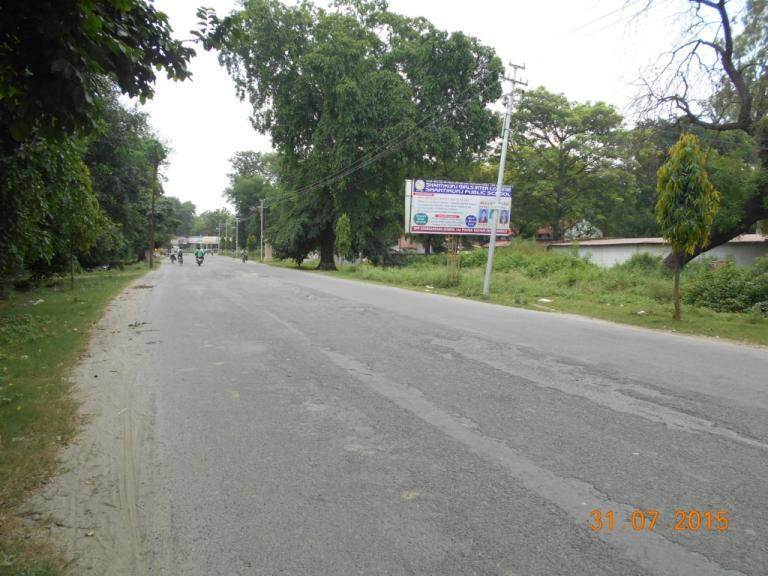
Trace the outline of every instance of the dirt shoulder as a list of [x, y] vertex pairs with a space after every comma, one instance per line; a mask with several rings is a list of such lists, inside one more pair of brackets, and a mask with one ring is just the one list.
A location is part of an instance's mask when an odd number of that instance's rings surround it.
[[30, 517], [48, 524], [52, 541], [62, 549], [74, 574], [136, 575], [145, 573], [142, 563], [138, 505], [142, 470], [149, 458], [154, 424], [151, 374], [145, 373], [143, 359], [148, 353], [152, 327], [145, 311], [158, 271], [135, 281], [110, 304], [99, 322], [94, 326], [90, 343], [81, 363], [73, 372], [74, 396], [80, 402], [84, 425], [77, 438], [60, 453], [61, 472], [26, 504]]

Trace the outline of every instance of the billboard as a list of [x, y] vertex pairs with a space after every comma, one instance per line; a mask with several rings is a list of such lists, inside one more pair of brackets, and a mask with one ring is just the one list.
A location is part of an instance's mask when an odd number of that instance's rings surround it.
[[457, 182], [436, 180], [414, 179], [405, 181], [405, 231], [410, 234], [481, 235], [491, 235], [491, 221], [498, 216], [497, 234], [502, 236], [510, 234], [510, 215], [512, 187], [504, 185], [498, 207], [495, 200], [496, 184]]

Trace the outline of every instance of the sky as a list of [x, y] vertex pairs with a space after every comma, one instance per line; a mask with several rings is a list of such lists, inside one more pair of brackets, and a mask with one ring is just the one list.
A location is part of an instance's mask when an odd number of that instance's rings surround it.
[[[424, 16], [440, 28], [450, 31], [462, 31], [493, 47], [504, 63], [524, 64], [526, 69], [522, 76], [531, 87], [541, 86], [577, 101], [604, 101], [615, 105], [626, 117], [632, 114], [631, 102], [639, 91], [637, 80], [642, 70], [655, 63], [660, 54], [672, 48], [672, 43], [679, 33], [679, 12], [684, 6], [684, 0], [662, 0], [651, 13], [636, 14], [646, 0], [538, 0], [534, 2], [519, 0], [474, 0], [470, 2], [446, 0], [390, 0], [390, 10], [410, 16]], [[237, 99], [232, 80], [218, 63], [216, 54], [199, 49], [190, 66], [193, 76], [191, 81], [174, 82], [162, 77], [157, 81], [155, 97], [142, 107], [150, 116], [152, 126], [172, 149], [169, 165], [164, 168], [164, 193], [195, 204], [199, 213], [226, 206], [222, 193], [228, 184], [229, 160], [239, 150], [270, 151], [270, 137], [254, 131], [249, 121], [250, 105]], [[214, 8], [221, 17], [236, 8], [237, 0], [155, 0], [155, 7], [168, 14], [176, 38], [192, 38], [188, 31], [196, 27], [195, 9], [200, 5]]]

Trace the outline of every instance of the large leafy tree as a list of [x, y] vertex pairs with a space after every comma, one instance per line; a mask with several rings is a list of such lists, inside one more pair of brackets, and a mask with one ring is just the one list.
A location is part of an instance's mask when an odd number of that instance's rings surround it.
[[232, 170], [229, 175], [230, 185], [224, 192], [224, 196], [230, 201], [235, 208], [235, 215], [241, 219], [241, 224], [237, 229], [239, 235], [238, 246], [244, 246], [250, 234], [260, 239], [260, 214], [256, 211], [262, 207], [262, 201], [276, 197], [278, 173], [278, 158], [276, 154], [250, 151], [238, 151], [230, 160]]
[[[171, 196], [163, 196], [161, 200], [162, 215], [161, 226], [162, 233], [156, 244], [162, 246], [167, 237], [173, 235], [184, 236], [188, 236], [192, 234], [192, 230], [196, 219], [196, 207], [192, 202], [188, 201], [183, 202], [178, 198]], [[164, 215], [167, 211], [167, 217]]]
[[388, 12], [385, 2], [340, 2], [329, 12], [306, 2], [291, 7], [274, 0], [247, 0], [239, 11], [220, 21], [208, 14], [212, 28], [205, 37], [208, 46], [220, 48], [220, 58], [234, 80], [239, 94], [253, 105], [253, 127], [269, 134], [280, 156], [281, 185], [288, 191], [275, 206], [278, 210], [269, 229], [277, 253], [300, 261], [312, 250], [319, 248], [322, 267], [332, 268], [337, 222], [343, 215], [351, 226], [351, 250], [377, 257], [399, 233], [401, 182], [408, 170], [469, 158], [483, 148], [496, 131], [495, 116], [484, 106], [500, 94], [499, 78], [502, 68], [492, 50], [463, 35], [441, 33], [423, 19], [408, 19]]
[[222, 208], [212, 211], [205, 211], [196, 217], [195, 221], [192, 227], [192, 235], [219, 235], [220, 231], [222, 238], [225, 232], [225, 223], [229, 221], [233, 220], [233, 215], [227, 210]]
[[[698, 138], [691, 134], [684, 134], [670, 150], [668, 160], [658, 171], [658, 201], [656, 207], [657, 220], [663, 236], [676, 254], [692, 254], [708, 244], [712, 224], [719, 205], [719, 194], [711, 182], [707, 173], [705, 154], [701, 151]], [[683, 261], [678, 261], [674, 271], [674, 320], [680, 320], [680, 293], [679, 289], [680, 271], [683, 265]]]
[[717, 133], [698, 126], [659, 120], [642, 122], [627, 133], [622, 151], [622, 162], [634, 184], [624, 192], [623, 205], [627, 208], [615, 217], [621, 235], [642, 236], [660, 236], [655, 217], [655, 205], [657, 198], [658, 169], [666, 162], [669, 149], [683, 133], [688, 132], [696, 135], [707, 148], [706, 163], [710, 178], [720, 194], [720, 208], [713, 223], [713, 233], [730, 229], [740, 221], [745, 202], [756, 194], [763, 172], [755, 167], [759, 164], [758, 151], [753, 139], [741, 132]]
[[[716, 158], [722, 171], [729, 165], [737, 172], [720, 174], [731, 181], [741, 180], [744, 185], [741, 195], [727, 195], [732, 202], [724, 217], [715, 221], [709, 243], [690, 252], [674, 251], [667, 259], [667, 264], [673, 268], [693, 258], [702, 252], [726, 242], [739, 234], [750, 231], [758, 221], [768, 218], [768, 25], [768, 3], [764, 0], [746, 0], [740, 13], [732, 13], [734, 5], [722, 0], [689, 0], [691, 11], [690, 23], [680, 44], [664, 59], [663, 64], [646, 75], [647, 99], [651, 109], [665, 111], [677, 116], [680, 124], [695, 127], [738, 144], [725, 158]], [[736, 159], [741, 154], [742, 166], [738, 167]], [[751, 148], [755, 154], [745, 153]]]
[[564, 95], [551, 93], [542, 87], [524, 93], [511, 119], [511, 128], [513, 145], [510, 164], [511, 178], [516, 187], [513, 213], [514, 223], [524, 232], [533, 232], [537, 227], [547, 225], [552, 227], [554, 237], [559, 240], [568, 226], [584, 218], [601, 228], [612, 225], [609, 208], [621, 200], [620, 192], [627, 184], [621, 180], [626, 174], [617, 168], [618, 146], [622, 118], [612, 106], [602, 103], [577, 103], [568, 101]]
[[118, 235], [115, 242], [111, 243], [112, 250], [104, 254], [108, 259], [135, 258], [143, 254], [147, 247], [152, 169], [152, 150], [157, 143], [149, 125], [146, 114], [123, 106], [119, 102], [116, 93], [112, 92], [103, 98], [101, 104], [101, 117], [85, 156], [93, 181], [93, 188], [99, 203], [116, 227]]
[[278, 176], [278, 167], [279, 159], [275, 153], [266, 153], [254, 151], [237, 151], [230, 160], [232, 170], [229, 174], [230, 181], [233, 182], [239, 178], [259, 176], [263, 177], [271, 181], [275, 181]]
[[[55, 257], [59, 231], [55, 227], [56, 221], [65, 216], [57, 209], [62, 206], [91, 205], [91, 200], [82, 195], [99, 194], [90, 187], [73, 187], [69, 175], [81, 173], [84, 144], [102, 120], [104, 96], [114, 84], [119, 92], [142, 98], [151, 97], [157, 70], [165, 70], [171, 78], [184, 79], [189, 75], [186, 64], [193, 51], [172, 38], [166, 16], [144, 0], [75, 0], [64, 2], [49, 0], [35, 2], [8, 0], [0, 3], [0, 206], [0, 276], [11, 275], [40, 260], [49, 262]], [[84, 235], [79, 249], [84, 250], [89, 246]], [[82, 214], [82, 223], [87, 224], [89, 218]]]
[[58, 255], [58, 266], [63, 267], [74, 250], [85, 250], [92, 246], [103, 216], [92, 190], [89, 171], [82, 159], [85, 143], [72, 139], [56, 142], [35, 139], [20, 146], [16, 154], [0, 158], [0, 188], [10, 201], [4, 205], [4, 209], [16, 209], [16, 217], [0, 227], [0, 244], [4, 249], [0, 250], [0, 277], [7, 277], [23, 265], [34, 273], [43, 273], [47, 265]]
[[36, 130], [46, 136], [66, 137], [76, 130], [93, 126], [98, 122], [98, 100], [95, 96], [106, 77], [128, 95], [143, 98], [151, 97], [157, 69], [164, 69], [171, 78], [183, 79], [190, 76], [185, 64], [194, 52], [172, 38], [167, 17], [145, 0], [44, 0], [33, 2], [25, 0], [4, 0], [0, 6], [0, 143], [5, 151], [12, 143], [25, 140]]

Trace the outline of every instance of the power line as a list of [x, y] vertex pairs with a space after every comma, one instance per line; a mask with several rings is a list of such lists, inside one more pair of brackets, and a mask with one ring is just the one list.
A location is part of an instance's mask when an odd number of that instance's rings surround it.
[[[369, 165], [373, 162], [390, 154], [428, 128], [430, 123], [434, 122], [442, 111], [437, 109], [432, 115], [421, 120], [410, 130], [392, 138], [347, 166], [316, 182], [296, 190], [295, 194], [300, 194], [313, 191], [321, 187], [328, 185], [357, 171]], [[454, 99], [462, 97], [477, 86], [471, 85], [457, 94]], [[494, 86], [490, 85], [480, 89], [480, 95]], [[464, 103], [459, 101], [458, 106]]]
[[[408, 135], [404, 134], [391, 138], [375, 149], [359, 158], [352, 163], [315, 182], [294, 191], [292, 199], [301, 194], [310, 192], [331, 184], [356, 172], [376, 161], [387, 156], [414, 138], [429, 127], [430, 123], [436, 121], [439, 110], [428, 117], [418, 122]], [[643, 0], [632, 0], [626, 4], [591, 20], [559, 36], [558, 38], [564, 37], [620, 12], [624, 11]], [[471, 85], [454, 97], [461, 98], [475, 86]], [[619, 23], [624, 19], [612, 23], [591, 34], [595, 34]], [[488, 86], [479, 90], [481, 94], [493, 86]], [[283, 201], [289, 199], [284, 197]]]
[[[604, 14], [590, 21], [576, 27], [558, 36], [558, 39], [568, 36], [576, 32], [613, 15], [624, 11], [631, 6], [638, 3], [641, 0], [632, 0], [632, 1], [614, 10]], [[622, 21], [622, 19], [593, 33], [599, 32]]]
[[[283, 202], [297, 198], [299, 195], [311, 192], [348, 176], [387, 156], [420, 135], [437, 121], [440, 115], [447, 115], [442, 111], [437, 109], [434, 113], [418, 122], [415, 127], [392, 138], [372, 151], [359, 158], [345, 167], [313, 183], [298, 189], [272, 202], [273, 204]], [[471, 85], [454, 96], [454, 100], [463, 97], [477, 85]], [[492, 84], [480, 89], [478, 96], [496, 86]], [[453, 110], [457, 109], [466, 102], [461, 101], [454, 103]]]

